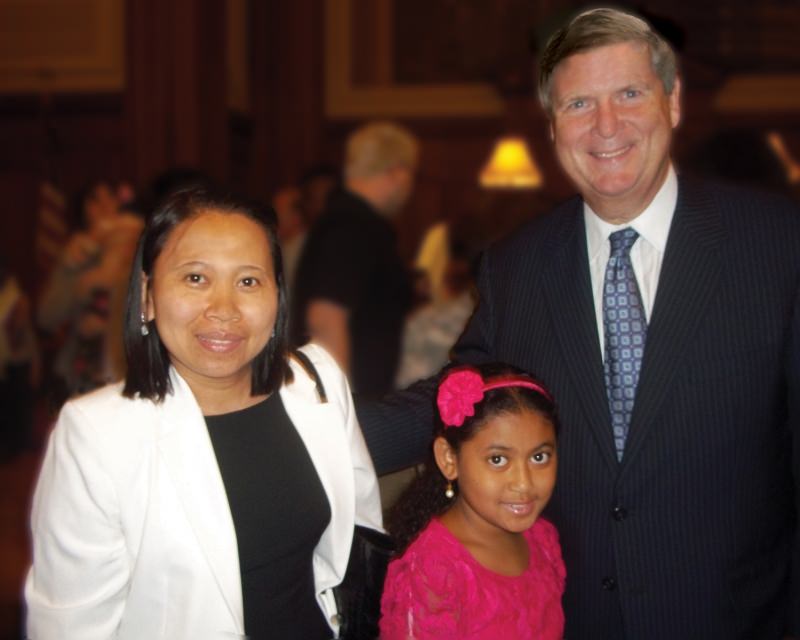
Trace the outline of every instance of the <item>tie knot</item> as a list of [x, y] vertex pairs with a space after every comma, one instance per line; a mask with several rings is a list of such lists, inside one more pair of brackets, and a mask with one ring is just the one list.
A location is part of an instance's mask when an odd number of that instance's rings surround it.
[[611, 256], [618, 256], [627, 254], [639, 236], [636, 230], [630, 227], [628, 227], [621, 230], [611, 233], [609, 237], [611, 248]]

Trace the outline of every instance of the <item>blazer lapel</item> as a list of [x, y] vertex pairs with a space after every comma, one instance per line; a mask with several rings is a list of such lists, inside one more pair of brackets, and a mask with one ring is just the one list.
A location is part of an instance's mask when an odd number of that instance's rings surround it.
[[683, 359], [686, 347], [705, 312], [719, 281], [722, 266], [719, 251], [724, 232], [718, 212], [713, 203], [700, 188], [681, 179], [679, 186], [679, 197], [669, 235], [648, 332], [642, 369], [623, 461], [623, 471], [641, 448], [653, 421], [653, 416], [657, 415]]
[[171, 377], [174, 393], [166, 398], [163, 406], [165, 429], [159, 441], [159, 449], [184, 510], [234, 620], [238, 633], [244, 633], [241, 581], [235, 530], [223, 481], [201, 411], [186, 383], [173, 371]]
[[345, 440], [342, 434], [343, 416], [337, 414], [341, 406], [334, 402], [321, 402], [314, 383], [293, 361], [294, 382], [283, 387], [280, 393], [287, 413], [304, 443], [327, 494], [328, 500], [334, 512], [341, 508], [347, 513], [346, 505], [352, 503], [353, 489], [353, 480], [350, 465], [343, 462], [350, 459]]
[[618, 466], [613, 442], [597, 328], [589, 268], [581, 201], [577, 201], [573, 214], [566, 215], [561, 232], [554, 235], [553, 260], [544, 277], [544, 288], [552, 323], [565, 365], [575, 387], [588, 423], [591, 427], [603, 458], [611, 471], [616, 473]]
[[354, 519], [355, 501], [354, 481], [347, 442], [342, 431], [343, 416], [337, 415], [342, 406], [335, 402], [321, 402], [317, 394], [315, 385], [302, 370], [292, 363], [295, 379], [293, 383], [283, 387], [280, 392], [285, 408], [305, 446], [324, 489], [331, 509], [331, 522], [320, 542], [320, 553], [315, 554], [315, 562], [326, 563], [326, 576], [342, 577], [345, 563], [341, 562], [334, 566], [338, 559], [333, 549], [350, 548], [343, 541], [352, 535], [352, 523]]

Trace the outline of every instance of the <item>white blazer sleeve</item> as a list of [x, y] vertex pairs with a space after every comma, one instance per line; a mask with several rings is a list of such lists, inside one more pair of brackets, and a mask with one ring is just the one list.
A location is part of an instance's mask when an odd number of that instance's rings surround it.
[[27, 633], [31, 640], [93, 640], [113, 638], [123, 613], [130, 572], [126, 546], [120, 523], [118, 498], [110, 477], [104, 468], [101, 442], [87, 417], [69, 402], [63, 409], [49, 442], [34, 495], [31, 519], [33, 543], [33, 563], [26, 580], [25, 595], [28, 610]]
[[355, 498], [355, 523], [383, 531], [379, 488], [373, 464], [366, 445], [356, 414], [349, 384], [346, 377], [330, 354], [317, 344], [309, 344], [304, 349], [314, 352], [317, 359], [326, 365], [319, 368], [326, 389], [333, 400], [341, 404], [344, 418], [344, 428], [350, 451], [353, 471]]

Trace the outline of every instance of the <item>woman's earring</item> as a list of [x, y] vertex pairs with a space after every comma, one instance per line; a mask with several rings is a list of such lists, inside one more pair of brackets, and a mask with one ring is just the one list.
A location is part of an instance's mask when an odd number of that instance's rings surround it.
[[454, 497], [455, 493], [453, 487], [452, 481], [448, 481], [446, 486], [445, 493], [446, 498], [451, 499]]
[[149, 335], [149, 329], [144, 312], [142, 312], [140, 316], [141, 322], [141, 335], [144, 337], [148, 335]]

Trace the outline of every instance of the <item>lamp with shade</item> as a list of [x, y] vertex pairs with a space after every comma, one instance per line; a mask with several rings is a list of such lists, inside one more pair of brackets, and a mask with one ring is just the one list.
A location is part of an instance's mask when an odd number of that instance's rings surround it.
[[484, 166], [479, 175], [479, 182], [482, 187], [492, 189], [537, 189], [543, 184], [542, 175], [524, 138], [520, 136], [504, 136], [497, 140], [488, 161]]

